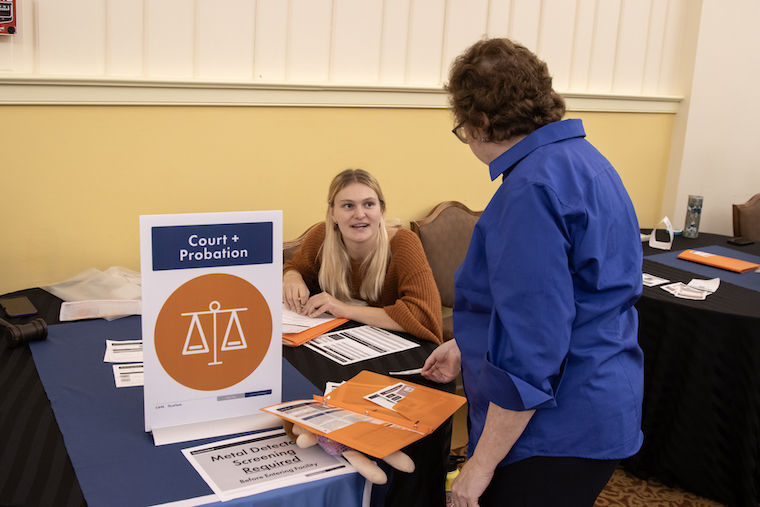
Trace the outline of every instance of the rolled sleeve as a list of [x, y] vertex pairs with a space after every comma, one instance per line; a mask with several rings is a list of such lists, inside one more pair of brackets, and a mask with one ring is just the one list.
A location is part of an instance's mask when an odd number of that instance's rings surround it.
[[521, 411], [535, 409], [552, 408], [556, 406], [556, 402], [553, 396], [535, 387], [529, 383], [491, 364], [488, 360], [484, 359], [482, 363], [479, 389], [487, 399], [502, 408], [517, 411]]

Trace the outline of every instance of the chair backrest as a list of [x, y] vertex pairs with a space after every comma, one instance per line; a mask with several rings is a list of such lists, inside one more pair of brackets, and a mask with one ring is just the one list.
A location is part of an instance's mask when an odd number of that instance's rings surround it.
[[745, 203], [733, 205], [733, 222], [734, 236], [744, 237], [753, 240], [760, 241], [760, 194], [756, 194]]
[[453, 308], [454, 300], [454, 275], [456, 270], [465, 258], [473, 232], [475, 224], [482, 213], [473, 211], [463, 204], [456, 201], [447, 201], [436, 205], [426, 218], [410, 222], [411, 228], [420, 238], [441, 296], [442, 305]]
[[283, 242], [283, 263], [291, 258], [294, 252], [298, 249], [309, 232], [315, 227], [324, 224], [323, 220], [311, 226], [302, 234], [297, 238], [293, 240]]

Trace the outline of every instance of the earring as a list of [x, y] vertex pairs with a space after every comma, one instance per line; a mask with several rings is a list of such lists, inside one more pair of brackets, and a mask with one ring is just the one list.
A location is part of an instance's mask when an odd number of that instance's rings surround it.
[[487, 142], [486, 138], [482, 137], [480, 141], [483, 142], [481, 143]]
[[334, 231], [337, 231], [338, 230], [338, 226], [337, 222], [334, 222]]

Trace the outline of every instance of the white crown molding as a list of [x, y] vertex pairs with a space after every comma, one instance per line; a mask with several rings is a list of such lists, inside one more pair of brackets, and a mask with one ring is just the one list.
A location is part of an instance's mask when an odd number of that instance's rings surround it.
[[[169, 106], [231, 106], [332, 107], [411, 108], [444, 109], [448, 107], [446, 93], [439, 87], [429, 87], [297, 84], [159, 80], [32, 77], [0, 76], [0, 105], [146, 105]], [[620, 95], [570, 92], [561, 92], [569, 111], [676, 113], [683, 97]]]

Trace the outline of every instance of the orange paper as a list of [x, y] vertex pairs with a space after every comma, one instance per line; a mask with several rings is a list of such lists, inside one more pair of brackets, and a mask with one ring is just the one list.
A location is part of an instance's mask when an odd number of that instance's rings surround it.
[[341, 325], [349, 321], [348, 319], [342, 318], [337, 318], [298, 333], [283, 333], [282, 337], [282, 341], [284, 345], [292, 347], [297, 347], [310, 340], [328, 332]]
[[744, 273], [755, 269], [760, 268], [760, 264], [745, 261], [728, 257], [713, 254], [696, 250], [685, 250], [677, 256], [680, 259], [691, 261], [718, 268], [740, 273]]
[[[363, 416], [380, 420], [381, 424], [359, 420], [348, 426], [333, 431], [323, 432], [300, 419], [288, 417], [288, 411], [277, 410], [285, 404], [268, 407], [261, 409], [299, 425], [316, 434], [323, 436], [374, 457], [382, 458], [432, 433], [461, 407], [466, 401], [464, 397], [405, 381], [392, 378], [367, 371], [363, 371], [324, 397], [314, 396], [315, 402], [320, 402], [326, 407], [338, 408], [353, 413], [358, 420]], [[414, 389], [395, 405], [393, 411], [363, 398], [365, 396], [400, 382]], [[309, 403], [308, 399], [301, 402]]]

